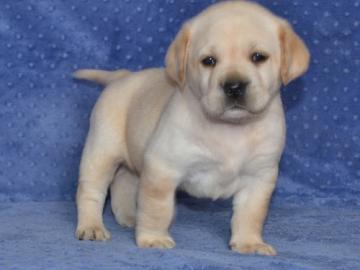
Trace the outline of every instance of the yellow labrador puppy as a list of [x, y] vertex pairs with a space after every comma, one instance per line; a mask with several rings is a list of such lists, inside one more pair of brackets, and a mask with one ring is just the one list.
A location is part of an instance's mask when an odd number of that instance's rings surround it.
[[197, 197], [207, 197], [212, 199], [233, 197], [233, 215], [231, 223], [232, 234], [230, 242], [231, 249], [243, 253], [256, 253], [275, 256], [276, 250], [262, 240], [262, 230], [270, 198], [275, 186], [278, 174], [278, 164], [284, 147], [285, 129], [283, 110], [279, 92], [280, 84], [286, 84], [303, 74], [308, 69], [309, 53], [303, 42], [287, 22], [254, 3], [242, 1], [229, 1], [215, 4], [185, 24], [169, 48], [165, 69], [151, 69], [135, 73], [124, 71], [111, 72], [92, 70], [81, 70], [75, 73], [76, 78], [92, 80], [107, 86], [93, 110], [90, 129], [82, 157], [77, 195], [78, 221], [76, 235], [79, 239], [94, 240], [105, 240], [111, 237], [103, 223], [102, 214], [105, 197], [110, 185], [112, 209], [118, 222], [127, 226], [136, 226], [136, 242], [139, 247], [172, 248], [176, 244], [168, 232], [173, 216], [175, 192], [177, 188]]

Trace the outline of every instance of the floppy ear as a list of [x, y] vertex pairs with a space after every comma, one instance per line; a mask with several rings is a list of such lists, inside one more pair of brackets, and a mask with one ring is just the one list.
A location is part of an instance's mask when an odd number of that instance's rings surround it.
[[281, 57], [281, 68], [280, 72], [282, 81], [284, 85], [286, 85], [306, 72], [308, 68], [310, 59], [310, 54], [306, 46], [302, 40], [294, 31], [288, 22], [281, 20], [280, 31]]
[[187, 60], [188, 48], [190, 37], [190, 29], [189, 23], [185, 24], [177, 35], [175, 39], [170, 46], [167, 53], [166, 58], [166, 72], [169, 77], [180, 86], [183, 86], [184, 80], [185, 82]]

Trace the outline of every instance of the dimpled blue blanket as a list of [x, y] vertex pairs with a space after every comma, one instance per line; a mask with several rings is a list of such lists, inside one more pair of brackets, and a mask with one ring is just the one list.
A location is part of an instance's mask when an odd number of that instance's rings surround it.
[[109, 208], [105, 208], [105, 222], [112, 235], [112, 240], [107, 242], [81, 242], [75, 239], [76, 213], [74, 201], [79, 162], [89, 124], [89, 115], [102, 87], [72, 80], [71, 73], [78, 68], [127, 69], [136, 70], [156, 66], [162, 66], [167, 47], [184, 21], [215, 1], [207, 0], [77, 0], [1, 0], [0, 9], [0, 269], [181, 269], [282, 269], [360, 269], [360, 18], [360, 0], [336, 1], [275, 1], [265, 0], [259, 1], [277, 14], [288, 19], [309, 47], [312, 55], [311, 67], [308, 73], [282, 90], [286, 112], [288, 129], [286, 148], [282, 161], [278, 186], [273, 198], [264, 233], [265, 240], [277, 247], [278, 257], [245, 256], [230, 251], [227, 245], [230, 235], [231, 202], [202, 200], [180, 195], [178, 199], [177, 215], [171, 230], [178, 246], [172, 250], [142, 250], [135, 247], [133, 230], [123, 228], [116, 224]]

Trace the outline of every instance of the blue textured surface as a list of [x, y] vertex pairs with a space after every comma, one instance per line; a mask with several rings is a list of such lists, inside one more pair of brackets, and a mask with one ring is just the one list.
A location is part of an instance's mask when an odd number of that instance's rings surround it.
[[228, 250], [227, 243], [230, 236], [229, 226], [230, 218], [229, 204], [225, 202], [215, 202], [200, 200], [195, 202], [191, 199], [184, 199], [179, 203], [176, 221], [171, 231], [177, 243], [176, 248], [168, 251], [139, 249], [135, 246], [133, 230], [121, 228], [106, 210], [105, 223], [112, 233], [112, 240], [108, 242], [87, 242], [75, 240], [72, 233], [75, 228], [74, 220], [76, 215], [75, 204], [54, 202], [40, 203], [4, 203], [0, 205], [0, 222], [2, 227], [0, 231], [0, 268], [6, 270], [54, 269], [58, 270], [81, 269], [97, 270], [110, 269], [140, 269], [163, 270], [179, 269], [184, 270], [237, 270], [241, 269], [252, 270], [301, 270], [310, 269], [333, 270], [347, 269], [352, 270], [360, 269], [359, 246], [360, 237], [359, 214], [350, 209], [332, 208], [325, 209], [321, 208], [297, 207], [273, 208], [265, 230], [265, 238], [276, 247], [279, 253], [277, 257], [245, 256]]
[[69, 269], [70, 264], [87, 269], [139, 267], [156, 269], [161, 263], [184, 269], [237, 269], [242, 266], [248, 269], [360, 269], [359, 254], [360, 193], [360, 91], [359, 87], [360, 71], [360, 0], [341, 1], [260, 1], [276, 13], [288, 19], [310, 47], [312, 58], [311, 68], [306, 75], [282, 91], [286, 108], [288, 132], [286, 149], [281, 166], [281, 175], [272, 206], [266, 235], [279, 249], [281, 257], [274, 259], [235, 255], [226, 249], [228, 233], [228, 218], [231, 208], [229, 204], [199, 202], [195, 200], [181, 206], [174, 230], [179, 247], [172, 252], [142, 251], [135, 248], [131, 233], [119, 227], [108, 217], [114, 240], [108, 243], [77, 243], [73, 237], [75, 219], [73, 203], [49, 203], [49, 201], [72, 201], [74, 197], [80, 156], [87, 130], [89, 114], [101, 90], [99, 87], [73, 81], [70, 75], [76, 68], [128, 68], [133, 70], [162, 65], [166, 49], [183, 21], [192, 16], [214, 1], [206, 0], [149, 0], [145, 1], [115, 0], [90, 1], [52, 0], [2, 0], [0, 6], [0, 222], [0, 269], [16, 269], [38, 269], [57, 264], [56, 269]]

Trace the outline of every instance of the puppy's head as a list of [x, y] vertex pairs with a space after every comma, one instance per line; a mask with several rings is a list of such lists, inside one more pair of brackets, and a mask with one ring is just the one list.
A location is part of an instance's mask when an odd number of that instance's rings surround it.
[[309, 53], [303, 42], [287, 22], [254, 3], [242, 1], [229, 1], [212, 6], [190, 21], [185, 24], [170, 47], [166, 59], [166, 69], [168, 76], [182, 88], [190, 90], [198, 100], [205, 114], [214, 119], [230, 122], [237, 122], [264, 112], [279, 89], [281, 84], [286, 84], [303, 74], [307, 70], [309, 62]]

